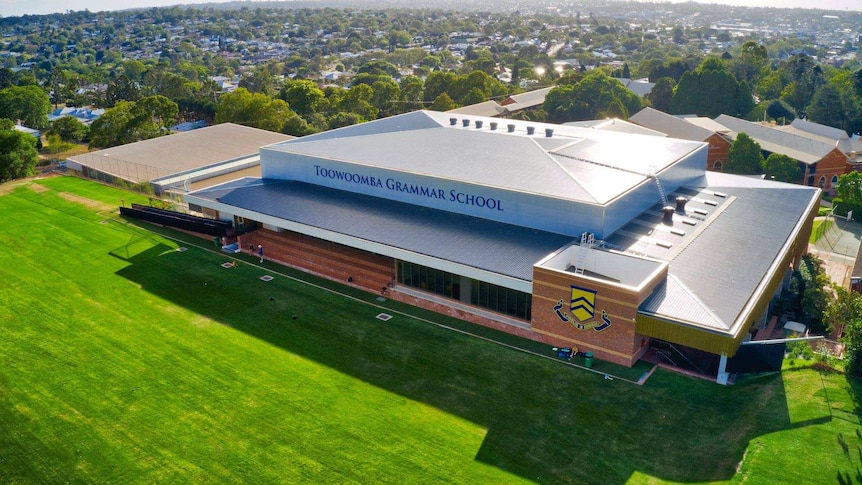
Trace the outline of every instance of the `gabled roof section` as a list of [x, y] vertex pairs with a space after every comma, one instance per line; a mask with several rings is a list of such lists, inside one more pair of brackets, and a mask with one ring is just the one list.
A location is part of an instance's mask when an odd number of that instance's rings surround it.
[[529, 108], [543, 104], [544, 101], [547, 95], [553, 87], [546, 87], [523, 93], [512, 95], [505, 99], [500, 105], [510, 111], [514, 111]]
[[492, 100], [487, 101], [450, 110], [446, 113], [455, 114], [464, 114], [478, 116], [495, 117], [500, 115], [504, 111], [499, 104]]
[[759, 143], [762, 149], [769, 152], [783, 154], [807, 164], [812, 164], [817, 162], [836, 148], [835, 144], [826, 143], [768, 126], [725, 115], [721, 115], [714, 120], [737, 134], [743, 132]]
[[785, 132], [804, 137], [828, 144], [832, 144], [845, 154], [853, 152], [858, 153], [862, 152], [862, 142], [850, 138], [845, 131], [828, 126], [796, 118], [790, 125], [776, 126], [776, 128]]
[[[466, 183], [595, 204], [604, 204], [642, 182], [651, 167], [660, 170], [699, 148], [701, 144], [658, 137], [514, 120], [499, 121], [495, 119], [426, 111], [419, 111], [269, 146], [265, 150], [300, 155]], [[606, 177], [599, 193], [586, 187], [594, 180], [596, 171], [602, 171]]]
[[665, 137], [668, 135], [655, 130], [627, 121], [616, 118], [610, 119], [594, 120], [571, 122], [563, 123], [563, 125], [609, 131], [614, 131], [626, 133]]
[[665, 113], [650, 107], [647, 107], [630, 117], [629, 120], [637, 124], [645, 127], [665, 134], [670, 137], [694, 141], [704, 141], [715, 133], [714, 132], [699, 126], [690, 123], [684, 119]]
[[224, 123], [204, 128], [155, 138], [69, 157], [71, 161], [137, 182], [152, 180], [187, 171], [248, 157], [257, 157], [261, 146], [293, 139], [297, 137], [229, 123]]

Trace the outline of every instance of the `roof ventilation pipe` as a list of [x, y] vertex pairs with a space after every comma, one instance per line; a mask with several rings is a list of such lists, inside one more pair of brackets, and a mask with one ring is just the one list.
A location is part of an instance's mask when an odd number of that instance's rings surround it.
[[680, 196], [675, 198], [676, 206], [676, 211], [683, 213], [685, 213], [685, 207], [688, 200], [686, 197], [685, 197]]
[[515, 131], [515, 125], [513, 124], [508, 124], [507, 127], [508, 132], [511, 133]]
[[491, 130], [496, 130], [498, 125], [498, 123], [496, 122], [490, 122], [489, 125]]
[[468, 119], [463, 119], [462, 121], [463, 127], [468, 127], [470, 124], [470, 120]]
[[457, 124], [457, 118], [450, 118], [449, 120], [451, 125], [453, 126]]
[[477, 129], [481, 129], [483, 125], [483, 121], [479, 120], [478, 120], [475, 122], [475, 126]]
[[528, 126], [527, 129], [527, 134], [529, 135], [533, 135], [535, 131], [535, 127], [531, 126]]
[[664, 206], [663, 209], [663, 217], [662, 222], [668, 224], [673, 224], [673, 216], [675, 212], [674, 207], [670, 206]]
[[545, 131], [545, 136], [549, 138], [553, 136], [553, 132], [554, 130], [550, 128], [546, 128]]

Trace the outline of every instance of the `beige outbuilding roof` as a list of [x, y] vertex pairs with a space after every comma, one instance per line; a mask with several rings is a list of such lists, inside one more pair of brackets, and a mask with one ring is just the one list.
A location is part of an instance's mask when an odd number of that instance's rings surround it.
[[218, 125], [156, 138], [78, 155], [68, 158], [70, 162], [122, 178], [130, 182], [138, 183], [166, 177], [245, 158], [257, 156], [261, 146], [289, 140], [296, 137], [231, 123], [224, 123]]

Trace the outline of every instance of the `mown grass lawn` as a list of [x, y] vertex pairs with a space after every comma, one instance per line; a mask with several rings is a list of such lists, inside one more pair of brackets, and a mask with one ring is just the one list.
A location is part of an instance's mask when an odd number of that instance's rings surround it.
[[[521, 482], [622, 483], [692, 482], [831, 483], [854, 480], [862, 467], [862, 433], [859, 421], [859, 384], [840, 375], [806, 368], [750, 379], [729, 388], [657, 370], [643, 387], [569, 367], [536, 343], [521, 342], [533, 355], [433, 325], [426, 320], [466, 330], [469, 325], [307, 277], [310, 281], [348, 293], [344, 296], [292, 279], [298, 273], [266, 263], [263, 268], [242, 257], [237, 268], [221, 268], [230, 257], [210, 251], [207, 241], [184, 239], [180, 243], [117, 217], [119, 200], [145, 202], [146, 198], [78, 179], [61, 177], [0, 187], [0, 282], [0, 483], [126, 482], [511, 483]], [[516, 340], [473, 327], [472, 332], [511, 344]], [[385, 323], [374, 317], [384, 310], [395, 316]], [[276, 278], [268, 283], [258, 278], [266, 273]]]

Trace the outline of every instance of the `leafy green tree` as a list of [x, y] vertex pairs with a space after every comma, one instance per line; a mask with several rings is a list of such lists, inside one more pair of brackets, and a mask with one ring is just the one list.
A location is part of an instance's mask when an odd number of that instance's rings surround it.
[[852, 172], [839, 176], [837, 183], [835, 187], [837, 197], [846, 202], [853, 204], [862, 204], [862, 172], [851, 171]]
[[455, 108], [456, 106], [452, 99], [451, 99], [447, 93], [443, 92], [438, 95], [428, 109], [435, 111], [445, 112]]
[[821, 260], [807, 254], [802, 259], [800, 270], [804, 283], [804, 290], [801, 302], [801, 322], [809, 326], [813, 332], [820, 333], [828, 331], [828, 326], [823, 319], [825, 311], [830, 300], [829, 288], [831, 283], [823, 268]]
[[357, 124], [365, 122], [366, 120], [356, 113], [348, 112], [338, 112], [329, 118], [328, 122], [330, 129], [334, 129]]
[[38, 152], [36, 148], [37, 141], [35, 137], [25, 133], [13, 129], [11, 130], [0, 130], [0, 183], [13, 179], [31, 176], [35, 173], [35, 167], [38, 161]]
[[15, 126], [15, 122], [10, 119], [6, 118], [0, 118], [0, 130], [13, 130]]
[[656, 80], [655, 85], [651, 91], [645, 96], [653, 108], [666, 113], [669, 112], [673, 95], [674, 83], [673, 79], [669, 77], [664, 77]]
[[451, 85], [455, 80], [456, 76], [454, 73], [446, 71], [434, 71], [426, 78], [424, 86], [424, 100], [427, 102], [433, 102], [442, 93], [448, 92]]
[[13, 86], [0, 90], [0, 118], [6, 118], [14, 120], [20, 120], [25, 126], [36, 129], [45, 129], [48, 125], [47, 115], [51, 112], [52, 105], [46, 92], [39, 87], [34, 85]]
[[549, 120], [559, 123], [570, 121], [576, 121], [589, 120], [604, 117], [609, 110], [625, 119], [632, 113], [639, 111], [643, 106], [641, 98], [624, 87], [621, 83], [609, 77], [602, 70], [592, 70], [579, 84], [557, 86], [548, 93], [543, 105], [543, 110], [548, 113]]
[[114, 106], [121, 101], [135, 101], [142, 96], [140, 83], [131, 79], [123, 73], [108, 84], [105, 94], [105, 106], [109, 108]]
[[761, 148], [758, 143], [745, 133], [740, 132], [729, 149], [728, 160], [724, 168], [724, 172], [739, 174], [757, 174], [761, 172], [762, 167], [764, 160], [762, 155]]
[[143, 98], [136, 102], [120, 101], [112, 108], [107, 109], [103, 115], [93, 122], [90, 128], [90, 148], [103, 148], [121, 145], [152, 138], [168, 134], [168, 127], [175, 123], [178, 112], [177, 104], [163, 96], [157, 95]]
[[802, 176], [802, 171], [797, 161], [787, 155], [776, 153], [771, 153], [763, 163], [762, 170], [766, 177], [778, 181], [792, 183], [800, 181]]
[[270, 97], [276, 93], [275, 81], [273, 76], [267, 66], [262, 65], [254, 68], [250, 74], [244, 75], [240, 81], [238, 87], [247, 89], [250, 93], [260, 93]]
[[286, 101], [291, 109], [302, 117], [306, 117], [325, 108], [326, 100], [326, 94], [319, 88], [315, 82], [308, 80], [292, 80], [286, 82], [282, 88], [280, 94], [280, 98]]
[[85, 125], [75, 118], [70, 116], [63, 116], [52, 122], [47, 134], [56, 134], [63, 142], [80, 142], [87, 138], [89, 134], [89, 127]]
[[845, 347], [845, 354], [847, 358], [845, 369], [849, 374], [857, 376], [862, 372], [862, 294], [847, 289], [833, 284], [833, 290], [835, 294], [835, 298], [831, 300], [824, 313], [824, 319], [831, 328], [838, 329]]
[[733, 73], [738, 80], [743, 80], [749, 83], [756, 83], [761, 73], [768, 65], [768, 55], [766, 47], [754, 41], [747, 41], [741, 47], [739, 54], [731, 60], [731, 68]]
[[852, 131], [854, 127], [854, 122], [860, 114], [859, 102], [849, 93], [843, 92], [830, 82], [821, 86], [814, 94], [809, 105], [805, 110], [806, 115], [811, 121], [847, 131]]
[[261, 93], [252, 93], [243, 88], [237, 88], [234, 92], [225, 94], [220, 98], [216, 112], [216, 123], [230, 122], [276, 132], [281, 132], [284, 127], [285, 120], [292, 112], [284, 100], [271, 98]]
[[781, 120], [788, 123], [796, 118], [796, 113], [790, 105], [784, 101], [779, 99], [774, 99], [767, 104], [766, 111], [767, 116], [774, 120]]
[[676, 89], [672, 99], [670, 113], [675, 114], [697, 114], [701, 116], [715, 117], [721, 114], [743, 117], [755, 107], [749, 86], [744, 82], [738, 82], [732, 73], [728, 71], [723, 60], [716, 57], [709, 57], [694, 71], [688, 72], [683, 75]]
[[352, 112], [357, 114], [365, 120], [372, 120], [376, 118], [378, 114], [378, 108], [373, 105], [374, 92], [372, 88], [365, 84], [351, 86], [339, 101], [337, 107], [341, 112]]

